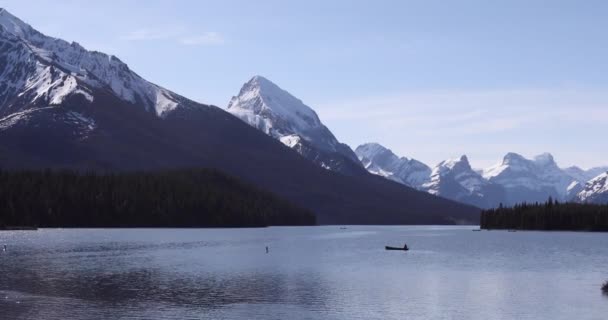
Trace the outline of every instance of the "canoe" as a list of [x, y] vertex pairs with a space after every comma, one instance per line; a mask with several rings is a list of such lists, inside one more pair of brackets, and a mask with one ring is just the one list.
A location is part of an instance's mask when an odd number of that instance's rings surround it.
[[396, 250], [403, 251], [407, 251], [410, 249], [406, 249], [402, 247], [397, 247], [385, 246], [385, 249], [388, 250]]

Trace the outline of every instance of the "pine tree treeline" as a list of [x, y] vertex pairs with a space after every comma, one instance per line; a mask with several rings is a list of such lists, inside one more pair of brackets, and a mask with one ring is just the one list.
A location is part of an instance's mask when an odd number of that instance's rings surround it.
[[571, 230], [594, 231], [608, 231], [608, 205], [572, 203], [561, 203], [554, 201], [550, 198], [546, 203], [541, 203], [529, 204], [523, 203], [510, 208], [505, 208], [502, 205], [498, 208], [481, 211], [481, 229], [509, 229], [532, 230]]
[[315, 218], [313, 214], [273, 195], [213, 170], [200, 169], [153, 172], [119, 173], [104, 174], [69, 171], [0, 171], [0, 226], [77, 227], [251, 227], [275, 225], [315, 225]]

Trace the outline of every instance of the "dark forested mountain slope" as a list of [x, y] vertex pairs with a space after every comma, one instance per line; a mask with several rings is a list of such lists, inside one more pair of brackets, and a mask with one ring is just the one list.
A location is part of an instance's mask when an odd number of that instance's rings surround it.
[[108, 174], [82, 173], [71, 171], [0, 171], [0, 223], [0, 227], [13, 226], [63, 227], [260, 227], [274, 225], [315, 225], [315, 218], [312, 212], [299, 208], [275, 196], [216, 171], [199, 169], [191, 170], [120, 173]]

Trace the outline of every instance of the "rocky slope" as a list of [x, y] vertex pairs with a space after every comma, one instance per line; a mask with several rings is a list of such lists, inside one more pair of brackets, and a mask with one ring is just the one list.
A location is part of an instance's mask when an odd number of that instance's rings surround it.
[[588, 182], [585, 185], [580, 192], [576, 195], [575, 199], [580, 202], [589, 203], [608, 204], [608, 171], [604, 173], [599, 175]]

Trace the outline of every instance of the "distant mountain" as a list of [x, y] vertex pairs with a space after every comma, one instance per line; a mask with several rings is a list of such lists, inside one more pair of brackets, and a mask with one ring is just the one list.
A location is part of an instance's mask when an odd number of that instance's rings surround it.
[[400, 158], [388, 149], [376, 143], [370, 143], [359, 146], [356, 150], [356, 154], [369, 172], [406, 185], [443, 197], [484, 208], [496, 207], [501, 204], [508, 205], [524, 202], [544, 202], [550, 197], [562, 201], [568, 201], [574, 199], [585, 187], [585, 183], [599, 174], [603, 167], [584, 170], [577, 167], [571, 167], [564, 169], [559, 168], [552, 155], [547, 153], [539, 155], [532, 160], [527, 159], [517, 153], [508, 153], [499, 164], [480, 170], [472, 169], [466, 156], [453, 160], [447, 160], [440, 163], [431, 171], [429, 167], [416, 160], [405, 158]]
[[411, 187], [418, 189], [422, 189], [422, 185], [430, 180], [431, 168], [421, 162], [414, 159], [409, 159], [405, 157], [399, 158], [390, 150], [377, 143], [367, 143], [356, 148], [355, 152], [367, 170], [374, 174], [379, 175]]
[[443, 161], [434, 168], [431, 174], [430, 181], [424, 184], [423, 188], [432, 194], [458, 201], [475, 205], [484, 208], [491, 208], [504, 201], [505, 193], [504, 189], [498, 184], [485, 180], [479, 173], [472, 169], [467, 157], [463, 155], [462, 158]]
[[608, 204], [608, 171], [599, 175], [588, 182], [586, 184], [582, 190], [578, 193], [575, 199], [580, 202], [591, 203], [604, 204]]
[[574, 178], [559, 168], [551, 154], [546, 153], [538, 156], [531, 160], [527, 159], [520, 155], [515, 153], [508, 153], [504, 158], [502, 162], [484, 170], [483, 175], [486, 180], [504, 186], [506, 193], [506, 199], [505, 203], [509, 205], [524, 202], [544, 202], [550, 197], [556, 199], [565, 200], [568, 194], [568, 189], [575, 180]]
[[318, 116], [314, 110], [292, 95], [267, 79], [260, 76], [256, 76], [243, 85], [238, 95], [232, 98], [227, 108], [228, 111], [250, 125], [280, 141], [323, 168], [351, 175], [364, 173], [364, 169], [353, 151], [345, 144], [340, 143], [326, 126], [322, 124]]
[[608, 171], [608, 167], [597, 167], [586, 170], [580, 168], [576, 166], [572, 166], [567, 168], [563, 169], [563, 171], [572, 177], [577, 181], [583, 184], [599, 175]]
[[[85, 49], [77, 44], [46, 36], [4, 10], [0, 10], [0, 166], [4, 169], [29, 168], [70, 168], [108, 171], [151, 170], [170, 168], [214, 168], [269, 191], [315, 213], [320, 224], [443, 224], [478, 221], [479, 209], [429, 195], [366, 173], [352, 151], [345, 150], [319, 127], [319, 119], [299, 108], [296, 112], [298, 127], [283, 126], [272, 122], [278, 133], [289, 133], [288, 129], [310, 143], [315, 152], [320, 149], [331, 157], [361, 171], [347, 176], [320, 168], [281, 143], [252, 127], [220, 108], [195, 102], [143, 79], [116, 57]], [[321, 161], [333, 168], [341, 168], [336, 163]], [[264, 96], [261, 105], [269, 106]], [[272, 94], [271, 99], [285, 97]], [[315, 134], [327, 140], [322, 142]], [[243, 96], [242, 103], [249, 101]]]

